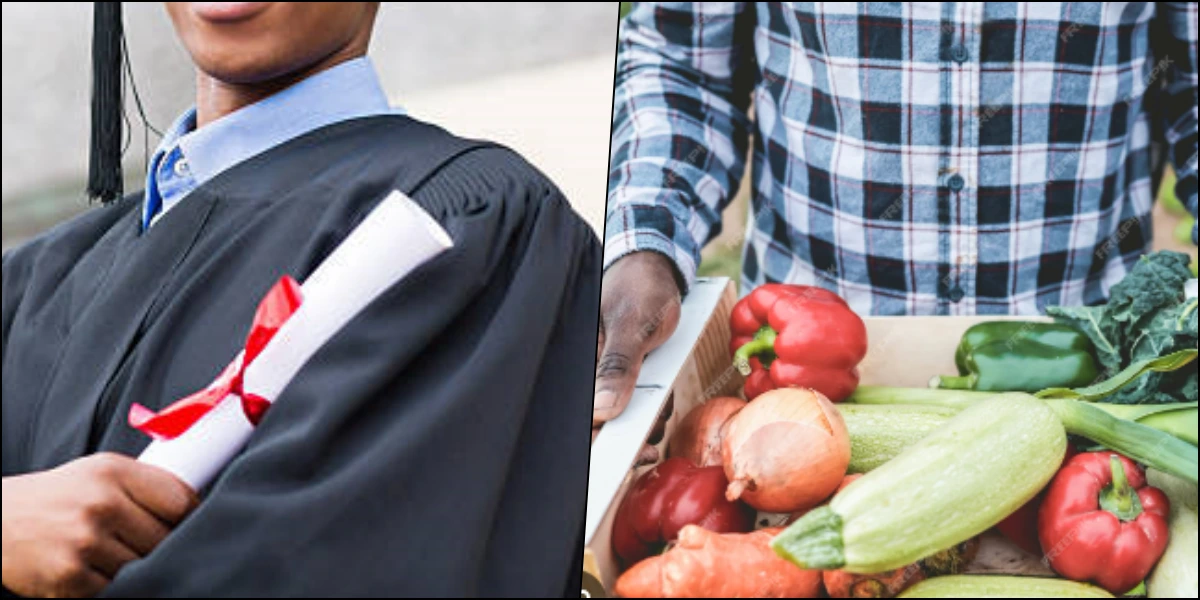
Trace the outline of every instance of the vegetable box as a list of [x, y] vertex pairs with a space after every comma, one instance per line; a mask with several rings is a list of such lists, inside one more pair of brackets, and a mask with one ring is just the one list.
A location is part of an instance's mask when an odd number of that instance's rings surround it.
[[[729, 353], [729, 315], [738, 298], [735, 285], [726, 278], [700, 278], [683, 302], [681, 320], [674, 336], [647, 357], [632, 399], [625, 413], [602, 428], [591, 449], [584, 557], [583, 596], [609, 597], [621, 568], [612, 550], [611, 532], [615, 511], [636, 477], [653, 465], [634, 465], [644, 442], [654, 446], [665, 457], [667, 441], [685, 414], [706, 400], [720, 396], [741, 396], [743, 380]], [[982, 321], [1004, 319], [996, 316], [864, 317], [868, 335], [868, 353], [859, 366], [862, 385], [925, 386], [933, 376], [955, 372], [954, 356], [960, 337], [968, 327]], [[966, 570], [970, 573], [1053, 575], [1040, 560], [1021, 551], [999, 535], [989, 531], [982, 540], [978, 554]], [[758, 513], [758, 525], [780, 525], [785, 515]], [[1011, 319], [1036, 320], [1024, 316]]]

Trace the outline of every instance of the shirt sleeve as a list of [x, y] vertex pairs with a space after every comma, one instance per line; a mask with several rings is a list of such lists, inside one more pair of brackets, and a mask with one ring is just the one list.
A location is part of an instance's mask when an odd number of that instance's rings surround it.
[[[1163, 127], [1168, 157], [1177, 175], [1175, 193], [1193, 215], [1197, 215], [1197, 180], [1198, 96], [1197, 51], [1199, 36], [1197, 26], [1198, 11], [1196, 2], [1159, 3], [1160, 30], [1166, 35], [1157, 36], [1156, 60], [1164, 64], [1165, 88], [1162, 109]], [[1197, 243], [1197, 229], [1193, 226], [1192, 242]]]
[[751, 3], [645, 3], [637, 3], [622, 23], [619, 38], [605, 240], [604, 268], [631, 252], [647, 250], [663, 253], [676, 265], [685, 290], [695, 278], [701, 247], [720, 231], [721, 213], [737, 190], [745, 165], [749, 130], [748, 105], [756, 70], [742, 67], [753, 60], [754, 9]]

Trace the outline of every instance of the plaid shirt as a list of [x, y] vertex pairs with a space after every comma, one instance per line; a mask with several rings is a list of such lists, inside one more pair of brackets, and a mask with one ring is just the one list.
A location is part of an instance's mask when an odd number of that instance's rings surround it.
[[978, 3], [639, 3], [620, 28], [604, 266], [637, 249], [658, 251], [673, 259], [686, 283], [694, 280], [701, 247], [719, 232], [722, 211], [733, 196], [751, 155], [752, 204], [743, 251], [742, 290], [769, 281], [818, 284], [837, 292], [862, 314], [1032, 314], [1047, 306], [1101, 303], [1149, 243], [1152, 196], [1151, 142], [1158, 140], [1179, 175], [1176, 192], [1194, 215], [1197, 202], [1197, 3]]

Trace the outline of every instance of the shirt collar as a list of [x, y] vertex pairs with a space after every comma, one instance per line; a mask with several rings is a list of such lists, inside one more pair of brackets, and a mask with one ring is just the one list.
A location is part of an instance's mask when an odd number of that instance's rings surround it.
[[324, 126], [349, 119], [401, 111], [391, 109], [369, 58], [363, 57], [344, 62], [309, 77], [279, 92], [227, 115], [200, 128], [195, 129], [195, 108], [189, 110], [180, 121], [186, 127], [173, 131], [182, 134], [176, 139], [193, 177], [199, 185], [233, 166], [284, 142]]
[[[146, 186], [147, 197], [143, 207], [143, 228], [147, 227], [187, 193], [233, 166], [294, 138], [325, 126], [350, 119], [385, 114], [405, 114], [402, 109], [391, 107], [369, 58], [359, 57], [339, 64], [308, 77], [285, 89], [197, 129], [195, 107], [182, 114], [165, 133], [150, 162]], [[162, 175], [160, 168], [164, 161], [174, 162], [186, 161], [186, 176]], [[162, 197], [160, 183], [166, 183], [166, 197]], [[172, 181], [158, 181], [165, 176]]]

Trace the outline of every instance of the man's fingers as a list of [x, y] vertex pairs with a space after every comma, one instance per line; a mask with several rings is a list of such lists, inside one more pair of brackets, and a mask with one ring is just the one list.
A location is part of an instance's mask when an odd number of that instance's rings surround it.
[[69, 582], [65, 596], [81, 598], [93, 597], [100, 593], [107, 587], [111, 580], [96, 570], [87, 570], [77, 575], [74, 579]]
[[139, 556], [147, 556], [171, 531], [170, 527], [154, 514], [132, 499], [128, 499], [120, 507], [112, 522], [112, 529], [119, 540]]
[[129, 562], [138, 559], [141, 555], [127, 545], [121, 540], [114, 536], [101, 536], [93, 546], [83, 551], [83, 556], [92, 567], [102, 575], [109, 579], [113, 578], [122, 567]]
[[198, 498], [193, 490], [175, 476], [165, 470], [155, 466], [133, 461], [121, 471], [120, 483], [133, 501], [171, 527], [179, 522], [198, 505]]

